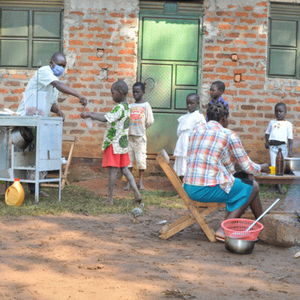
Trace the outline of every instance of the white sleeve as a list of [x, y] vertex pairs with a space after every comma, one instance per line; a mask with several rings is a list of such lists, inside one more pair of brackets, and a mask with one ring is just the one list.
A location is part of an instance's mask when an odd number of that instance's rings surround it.
[[266, 130], [265, 133], [266, 134], [270, 135], [272, 127], [272, 121], [270, 121]]
[[146, 112], [146, 128], [150, 127], [154, 122], [154, 118], [153, 114], [152, 109], [149, 103], [147, 101]]
[[293, 127], [292, 123], [288, 122], [287, 125], [288, 125], [287, 128], [287, 138], [289, 139], [293, 139]]
[[46, 87], [47, 86], [53, 82], [53, 81], [57, 81], [58, 79], [53, 73], [50, 67], [47, 68], [43, 67], [36, 71], [39, 73], [37, 74], [38, 78], [39, 84]]

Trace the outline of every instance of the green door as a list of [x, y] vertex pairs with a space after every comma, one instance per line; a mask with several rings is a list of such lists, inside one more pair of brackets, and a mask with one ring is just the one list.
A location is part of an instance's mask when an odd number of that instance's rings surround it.
[[199, 80], [200, 46], [200, 31], [201, 19], [199, 17], [175, 16], [157, 16], [141, 15], [140, 22], [139, 61], [139, 80], [146, 82], [146, 92], [145, 96], [151, 105], [154, 112], [155, 122], [148, 131], [148, 153], [152, 154], [164, 148], [172, 155], [176, 141], [177, 118], [182, 114], [186, 112], [186, 105], [185, 103], [186, 95], [193, 92], [198, 92]]

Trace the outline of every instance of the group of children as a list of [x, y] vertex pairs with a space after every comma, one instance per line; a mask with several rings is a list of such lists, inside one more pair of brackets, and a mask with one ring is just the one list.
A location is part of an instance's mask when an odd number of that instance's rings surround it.
[[[128, 93], [128, 86], [123, 80], [119, 80], [112, 85], [111, 89], [112, 99], [116, 104], [109, 113], [103, 113], [85, 112], [81, 113], [81, 118], [89, 118], [103, 122], [107, 122], [107, 127], [102, 147], [103, 152], [102, 159], [102, 167], [108, 168], [109, 172], [108, 199], [108, 204], [113, 204], [113, 192], [119, 169], [128, 181], [127, 190], [130, 186], [134, 192], [136, 203], [143, 201], [139, 190], [144, 189], [143, 180], [143, 174], [146, 167], [146, 156], [147, 144], [146, 129], [150, 127], [154, 121], [153, 113], [150, 104], [144, 99], [145, 89], [145, 84], [141, 82], [136, 82], [133, 86], [132, 92], [135, 102], [131, 104], [127, 103], [126, 97]], [[177, 141], [174, 152], [175, 161], [174, 168], [178, 176], [182, 179], [186, 173], [187, 151], [190, 133], [200, 124], [206, 121], [205, 117], [199, 111], [199, 104], [200, 100], [197, 94], [193, 93], [186, 96], [187, 113], [178, 118]], [[275, 119], [270, 121], [265, 133], [265, 146], [270, 152], [271, 165], [275, 167], [275, 159], [279, 148], [282, 148], [283, 157], [292, 156], [293, 134], [293, 127], [291, 122], [285, 120], [287, 109], [285, 103], [277, 103], [275, 106]], [[216, 103], [220, 102], [228, 108], [228, 104], [222, 96], [225, 90], [225, 84], [221, 81], [216, 81], [211, 84], [210, 91], [210, 103]], [[139, 170], [139, 180], [137, 185], [131, 172], [134, 162]]]
[[[190, 133], [202, 122], [206, 122], [203, 115], [198, 111], [199, 97], [197, 94], [189, 94], [186, 99], [188, 113], [178, 118], [178, 123], [179, 121], [177, 132], [178, 139], [175, 148], [174, 154], [175, 158], [174, 169], [179, 177], [182, 179], [186, 173], [187, 155], [188, 141]], [[265, 133], [265, 145], [266, 149], [269, 149], [271, 166], [275, 166], [276, 162], [276, 155], [280, 147], [284, 157], [289, 157], [293, 155], [292, 151], [293, 143], [293, 126], [291, 122], [284, 119], [287, 112], [286, 104], [280, 102], [275, 105], [275, 119], [270, 121]], [[211, 84], [210, 91], [210, 103], [216, 103], [221, 102], [229, 110], [228, 103], [224, 100], [222, 96], [225, 90], [225, 84], [221, 81], [216, 81]]]

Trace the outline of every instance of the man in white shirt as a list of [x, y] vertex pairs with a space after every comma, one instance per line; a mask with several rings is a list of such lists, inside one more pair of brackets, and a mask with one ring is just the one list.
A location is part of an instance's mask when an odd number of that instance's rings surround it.
[[59, 91], [63, 93], [77, 97], [82, 105], [87, 106], [87, 99], [72, 88], [59, 81], [59, 77], [63, 75], [66, 65], [66, 58], [63, 53], [57, 52], [51, 58], [49, 65], [39, 68], [35, 74], [30, 80], [23, 95], [22, 101], [19, 106], [18, 111], [22, 116], [27, 115], [32, 115], [36, 114], [45, 116], [49, 116], [51, 112], [55, 113], [63, 118], [64, 118], [64, 113], [58, 108], [57, 101]]
[[[59, 77], [63, 75], [66, 65], [66, 58], [63, 53], [57, 52], [52, 55], [49, 65], [39, 68], [35, 74], [30, 80], [23, 95], [23, 97], [18, 109], [21, 116], [30, 115], [50, 116], [51, 111], [64, 119], [64, 113], [59, 108], [57, 102], [59, 91], [63, 93], [77, 97], [83, 106], [87, 106], [87, 99], [72, 88], [59, 81]], [[28, 183], [29, 189], [33, 195], [35, 192], [35, 185], [32, 183]], [[34, 172], [28, 171], [29, 178], [33, 177], [35, 176]], [[45, 172], [39, 176], [46, 176]]]

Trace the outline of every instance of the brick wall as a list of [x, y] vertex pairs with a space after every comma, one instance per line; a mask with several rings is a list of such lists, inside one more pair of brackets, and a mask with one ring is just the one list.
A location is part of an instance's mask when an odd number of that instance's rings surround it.
[[[231, 113], [230, 128], [238, 132], [251, 157], [258, 161], [268, 161], [268, 154], [264, 147], [264, 131], [268, 122], [273, 116], [273, 110], [275, 102], [284, 101], [288, 106], [287, 119], [294, 123], [296, 130], [296, 141], [299, 136], [299, 93], [298, 80], [280, 79], [268, 79], [266, 75], [268, 28], [268, 11], [269, 1], [253, 0], [247, 2], [238, 0], [204, 0], [205, 12], [204, 21], [202, 81], [201, 91], [203, 103], [207, 104], [209, 84], [215, 80], [223, 80], [226, 85], [225, 99], [229, 101]], [[72, 87], [77, 89], [90, 100], [88, 109], [95, 112], [109, 110], [113, 105], [110, 94], [111, 83], [120, 78], [125, 78], [130, 87], [136, 79], [138, 30], [138, 1], [112, 0], [87, 1], [66, 0], [64, 16], [64, 47], [68, 62], [68, 70], [62, 81], [68, 82]], [[83, 109], [76, 99], [62, 94], [60, 100], [64, 100], [60, 105], [66, 115], [64, 134], [77, 136], [78, 140], [74, 156], [96, 158], [100, 157], [100, 147], [105, 127], [103, 123], [94, 122], [92, 128], [88, 128], [79, 115]], [[33, 74], [33, 70], [16, 70], [0, 69], [0, 110], [4, 107], [16, 109], [28, 80]], [[234, 74], [241, 74], [243, 80], [238, 83], [234, 82]], [[237, 54], [238, 61], [231, 60], [231, 54]], [[101, 53], [97, 49], [105, 49], [102, 57]]]
[[[207, 104], [210, 83], [215, 80], [225, 81], [226, 89], [224, 97], [230, 103], [230, 128], [237, 132], [241, 138], [252, 159], [259, 161], [268, 161], [268, 153], [264, 147], [264, 131], [270, 119], [274, 117], [274, 105], [278, 102], [286, 102], [288, 109], [287, 119], [293, 123], [295, 128], [295, 151], [299, 146], [297, 140], [299, 136], [299, 102], [298, 98], [299, 94], [298, 80], [282, 79], [270, 79], [266, 77], [267, 58], [269, 1], [252, 0], [247, 2], [235, 0], [205, 1], [204, 32], [202, 91], [202, 98]], [[243, 80], [237, 83], [233, 80], [235, 74], [241, 74]], [[231, 54], [237, 54], [238, 60], [234, 61]]]

